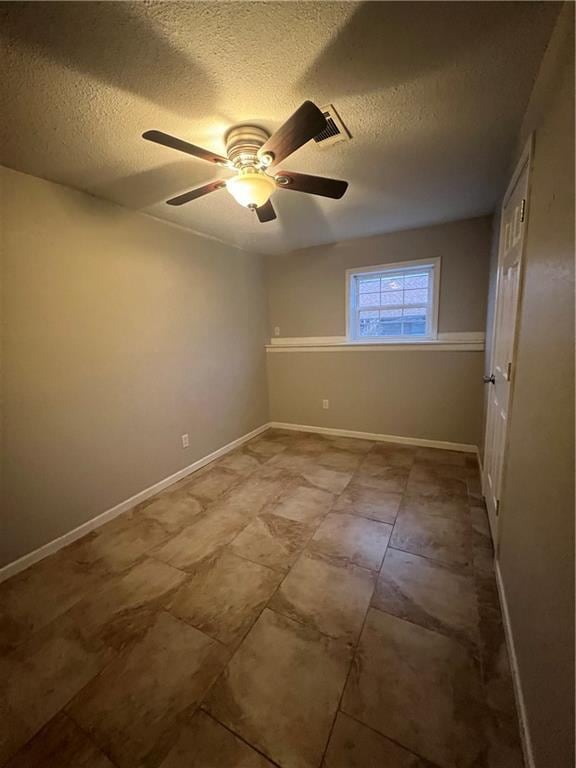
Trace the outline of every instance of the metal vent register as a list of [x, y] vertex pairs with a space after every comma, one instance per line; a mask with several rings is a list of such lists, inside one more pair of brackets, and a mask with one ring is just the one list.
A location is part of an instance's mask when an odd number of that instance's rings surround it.
[[321, 108], [327, 122], [326, 128], [314, 137], [314, 141], [319, 145], [323, 147], [343, 141], [348, 141], [351, 137], [349, 131], [344, 125], [341, 119], [337, 113], [333, 105], [328, 105]]

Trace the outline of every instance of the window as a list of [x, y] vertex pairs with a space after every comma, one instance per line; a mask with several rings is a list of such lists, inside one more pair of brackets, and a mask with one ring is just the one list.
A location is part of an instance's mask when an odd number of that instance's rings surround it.
[[348, 321], [348, 335], [351, 341], [376, 341], [435, 339], [437, 334], [438, 295], [440, 258], [423, 261], [412, 261], [347, 271]]

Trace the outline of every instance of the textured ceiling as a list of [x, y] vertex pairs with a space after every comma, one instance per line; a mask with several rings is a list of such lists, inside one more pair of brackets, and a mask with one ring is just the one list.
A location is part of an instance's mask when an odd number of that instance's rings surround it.
[[[248, 249], [270, 253], [491, 212], [498, 199], [511, 148], [559, 7], [549, 2], [334, 3], [330, 2], [177, 3], [163, 2], [0, 3], [2, 90], [0, 164], [71, 186]], [[322, 150], [311, 142], [282, 164], [285, 168], [347, 179], [351, 185], [343, 200], [333, 201], [280, 189], [273, 197], [279, 220], [262, 225], [223, 190], [177, 209], [165, 206], [164, 199], [227, 173], [214, 166], [142, 140], [143, 130], [156, 128], [222, 153], [224, 131], [235, 122], [253, 121], [273, 130], [307, 97], [320, 105], [334, 103], [354, 139]]]

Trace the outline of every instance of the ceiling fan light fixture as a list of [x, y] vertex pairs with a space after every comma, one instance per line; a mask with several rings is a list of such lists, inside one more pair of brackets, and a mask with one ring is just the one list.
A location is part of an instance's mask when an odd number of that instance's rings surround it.
[[276, 189], [276, 185], [274, 179], [261, 171], [253, 168], [245, 168], [239, 171], [238, 175], [226, 181], [226, 185], [227, 189], [237, 202], [244, 207], [254, 208], [259, 207], [265, 204]]

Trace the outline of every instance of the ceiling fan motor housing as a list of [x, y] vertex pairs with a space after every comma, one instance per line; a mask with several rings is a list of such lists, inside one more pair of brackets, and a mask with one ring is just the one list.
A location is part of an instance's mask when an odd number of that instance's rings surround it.
[[229, 159], [234, 166], [238, 169], [249, 167], [261, 168], [265, 165], [257, 155], [258, 151], [268, 139], [270, 135], [267, 131], [257, 126], [249, 125], [239, 125], [229, 130], [226, 135], [226, 151]]

